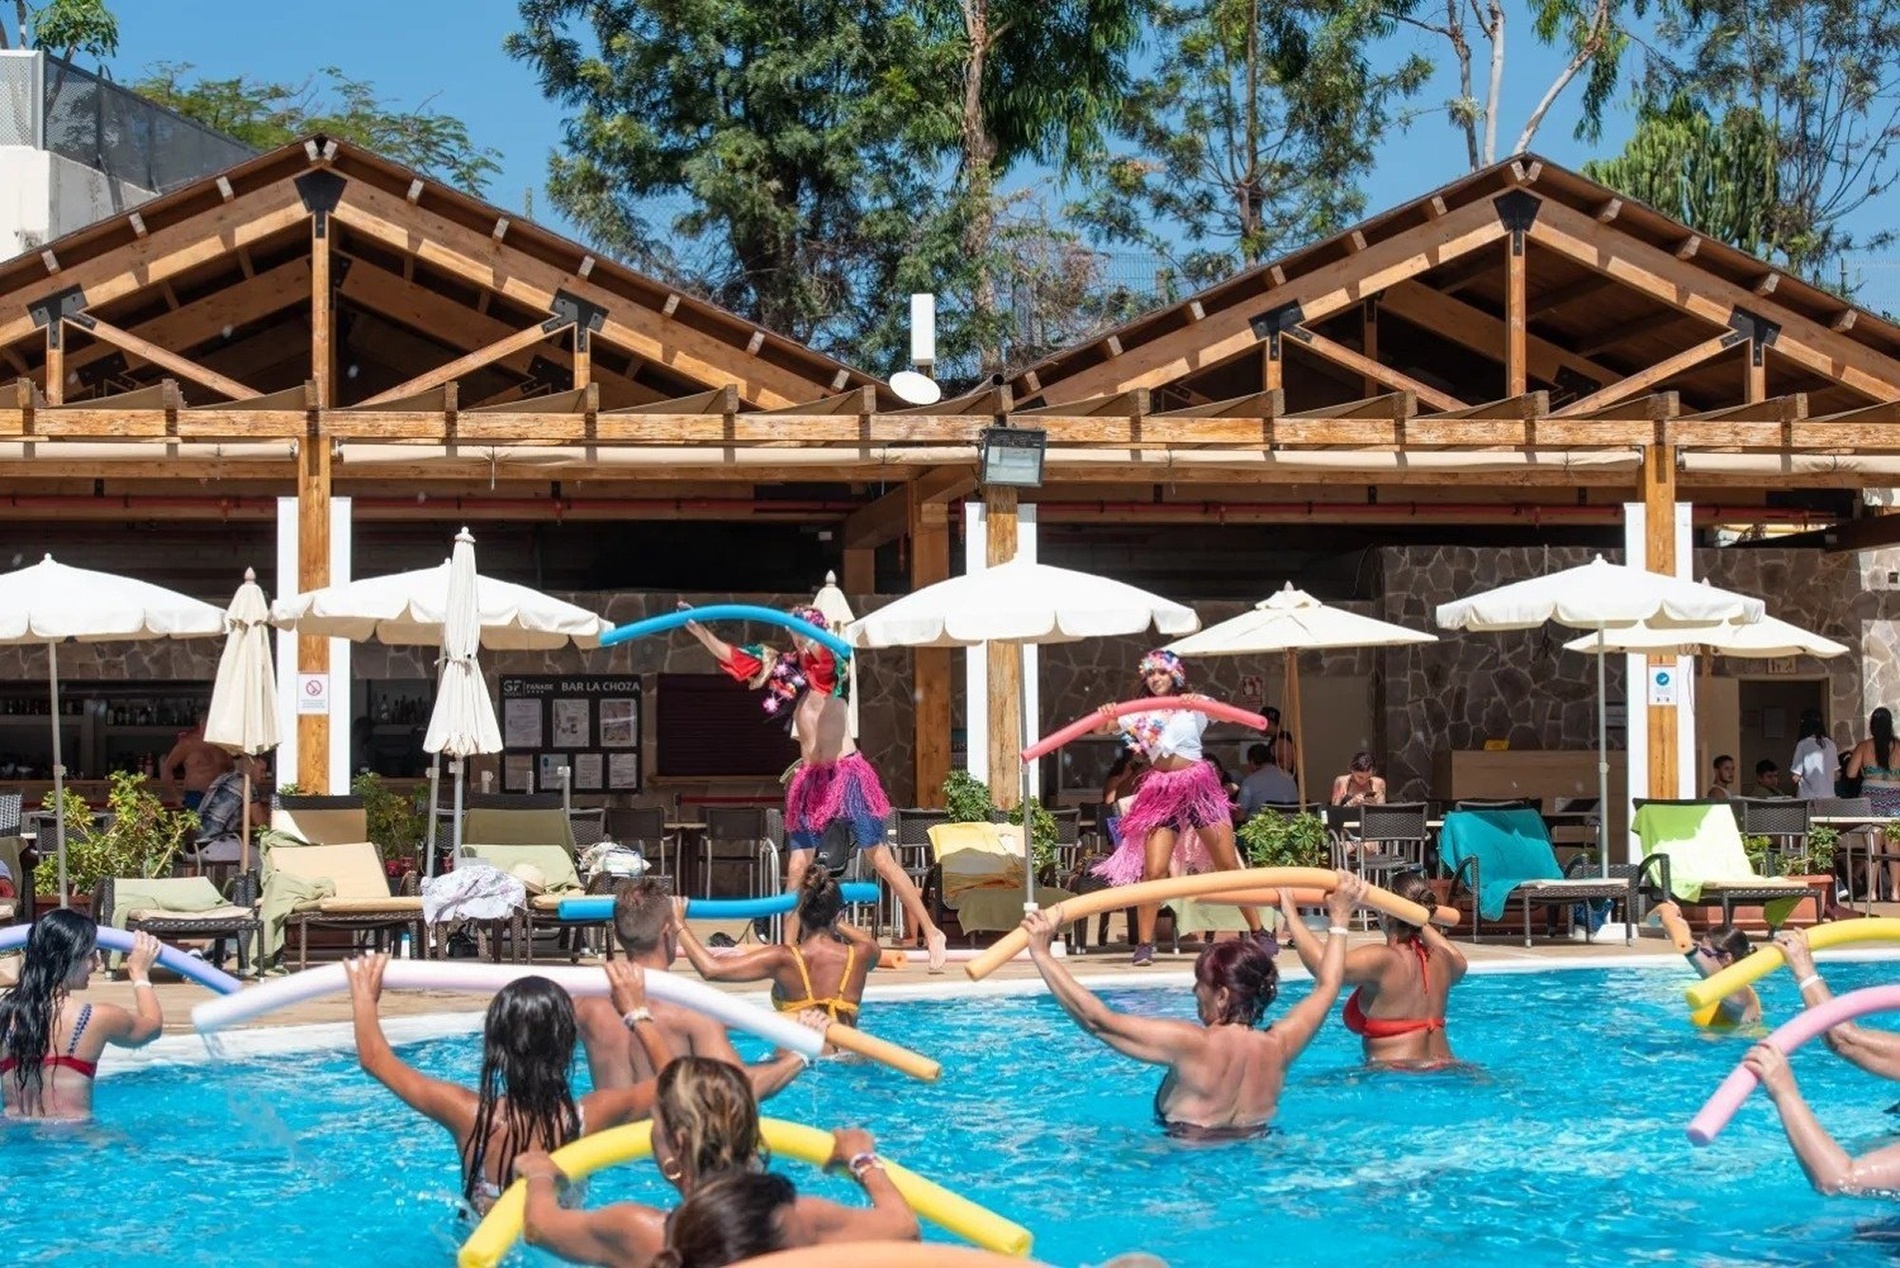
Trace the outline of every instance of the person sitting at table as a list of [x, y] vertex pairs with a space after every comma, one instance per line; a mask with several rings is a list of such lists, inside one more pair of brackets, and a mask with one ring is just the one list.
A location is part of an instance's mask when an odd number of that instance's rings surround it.
[[873, 936], [841, 919], [845, 903], [840, 883], [821, 867], [808, 868], [799, 880], [797, 912], [802, 939], [796, 944], [770, 944], [751, 950], [714, 957], [686, 924], [686, 899], [674, 899], [672, 931], [693, 967], [709, 982], [772, 981], [773, 1006], [783, 1013], [820, 1009], [834, 1022], [856, 1025], [868, 974], [879, 962], [881, 951]]
[[1726, 754], [1721, 754], [1714, 758], [1712, 764], [1713, 781], [1705, 794], [1706, 800], [1728, 800], [1733, 798], [1736, 775], [1736, 766], [1734, 756]]
[[233, 763], [229, 752], [204, 740], [206, 716], [201, 713], [196, 716], [192, 729], [179, 734], [173, 747], [160, 761], [158, 769], [160, 778], [173, 785], [175, 792], [182, 782], [181, 802], [187, 810], [198, 810], [213, 780], [230, 769]]
[[[232, 768], [218, 775], [205, 791], [197, 810], [199, 825], [193, 844], [183, 853], [186, 859], [197, 864], [236, 864], [242, 856], [242, 834], [245, 808], [244, 793], [247, 770], [254, 786], [260, 781], [260, 765], [253, 756], [238, 756]], [[254, 805], [252, 824], [268, 822], [268, 808], [259, 816]]]
[[1762, 799], [1783, 799], [1789, 795], [1787, 789], [1783, 786], [1781, 772], [1778, 764], [1771, 759], [1761, 759], [1755, 769], [1755, 784], [1751, 791], [1751, 796]]
[[[1752, 948], [1747, 933], [1731, 925], [1712, 926], [1701, 940], [1693, 936], [1675, 901], [1663, 901], [1654, 908], [1674, 947], [1704, 979], [1749, 956]], [[1760, 1000], [1751, 987], [1745, 986], [1713, 1005], [1696, 1011], [1693, 1018], [1697, 1024], [1714, 1029], [1727, 1029], [1759, 1023], [1762, 1015]]]
[[1348, 772], [1336, 778], [1332, 787], [1330, 804], [1338, 806], [1384, 805], [1386, 798], [1386, 781], [1374, 773], [1374, 762], [1370, 752], [1362, 750], [1355, 754], [1350, 762]]
[[1265, 743], [1252, 743], [1245, 752], [1250, 773], [1240, 783], [1238, 818], [1242, 823], [1251, 818], [1265, 805], [1290, 805], [1300, 801], [1297, 785], [1293, 777], [1273, 761], [1271, 747]]

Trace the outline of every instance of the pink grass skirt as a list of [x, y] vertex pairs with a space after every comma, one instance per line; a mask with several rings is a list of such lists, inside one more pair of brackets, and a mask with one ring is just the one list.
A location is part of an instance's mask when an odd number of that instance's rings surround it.
[[891, 808], [875, 769], [861, 752], [854, 752], [833, 763], [803, 764], [794, 774], [786, 794], [785, 822], [791, 850], [816, 850], [827, 829], [835, 822], [848, 821], [852, 826], [854, 841], [861, 850], [883, 844]]
[[1129, 808], [1115, 823], [1119, 842], [1115, 851], [1090, 871], [1117, 886], [1138, 882], [1145, 876], [1146, 837], [1156, 829], [1167, 828], [1175, 830], [1174, 860], [1187, 872], [1212, 870], [1213, 862], [1195, 829], [1231, 821], [1231, 807], [1211, 764], [1200, 760], [1176, 771], [1151, 771], [1141, 783]]

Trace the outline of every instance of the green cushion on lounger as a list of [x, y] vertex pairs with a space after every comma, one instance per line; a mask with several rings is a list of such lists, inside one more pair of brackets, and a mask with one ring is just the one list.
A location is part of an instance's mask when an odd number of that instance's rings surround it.
[[227, 906], [226, 900], [210, 880], [203, 877], [182, 878], [115, 878], [113, 882], [113, 909], [108, 923], [124, 930], [128, 914], [133, 911], [161, 911], [180, 914], [200, 913]]
[[584, 889], [571, 854], [559, 845], [464, 843], [462, 856], [486, 863], [510, 874], [519, 864], [530, 864], [541, 870], [543, 886], [548, 893], [578, 892]]

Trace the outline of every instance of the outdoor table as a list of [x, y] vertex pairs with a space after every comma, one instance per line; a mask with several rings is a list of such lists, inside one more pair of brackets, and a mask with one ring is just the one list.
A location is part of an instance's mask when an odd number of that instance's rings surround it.
[[[1887, 820], [1870, 816], [1812, 816], [1809, 823], [1834, 827], [1839, 833], [1837, 847], [1841, 852], [1850, 895], [1852, 889], [1854, 841], [1861, 841], [1870, 860], [1873, 852], [1873, 833], [1883, 827]], [[1863, 914], [1872, 916], [1874, 888], [1871, 884], [1863, 900]]]

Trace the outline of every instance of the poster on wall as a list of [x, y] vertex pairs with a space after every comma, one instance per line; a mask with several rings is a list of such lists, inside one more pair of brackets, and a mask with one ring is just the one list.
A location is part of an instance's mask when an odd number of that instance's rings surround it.
[[603, 792], [639, 792], [642, 787], [642, 686], [638, 676], [548, 675], [511, 675], [500, 678], [504, 751], [504, 787], [509, 791], [560, 791], [560, 767], [569, 766], [574, 791]]

